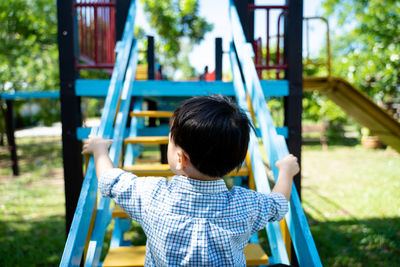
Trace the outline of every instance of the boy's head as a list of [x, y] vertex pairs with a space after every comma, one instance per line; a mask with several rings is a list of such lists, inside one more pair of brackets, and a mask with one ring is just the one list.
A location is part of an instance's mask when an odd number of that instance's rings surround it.
[[174, 144], [184, 150], [187, 154], [192, 165], [201, 173], [211, 177], [221, 177], [237, 167], [239, 167], [245, 158], [248, 146], [251, 123], [244, 112], [235, 104], [225, 97], [219, 96], [206, 96], [202, 97], [194, 97], [183, 102], [175, 111], [171, 119], [170, 125], [171, 129], [170, 137]]

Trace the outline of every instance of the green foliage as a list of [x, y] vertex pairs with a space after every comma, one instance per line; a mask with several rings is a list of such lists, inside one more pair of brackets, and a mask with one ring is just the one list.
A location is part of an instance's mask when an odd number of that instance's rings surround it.
[[[188, 53], [191, 49], [193, 45], [201, 41], [206, 33], [212, 30], [213, 26], [207, 22], [204, 18], [198, 15], [198, 0], [167, 0], [163, 1], [149, 0], [141, 0], [149, 17], [149, 23], [156, 31], [160, 39], [156, 46], [157, 52], [160, 57], [160, 63], [175, 68], [186, 68], [182, 71], [184, 75], [193, 75], [195, 70], [189, 66], [188, 59]], [[186, 50], [181, 48], [186, 46]]]
[[53, 90], [57, 88], [58, 80], [57, 28], [56, 7], [54, 0], [4, 0], [0, 2], [0, 30], [0, 91], [7, 89], [22, 91]]
[[[0, 6], [0, 92], [15, 90], [16, 91], [35, 91], [58, 90], [58, 60], [57, 37], [57, 25], [56, 6], [54, 0], [2, 0]], [[59, 119], [59, 107], [50, 100], [43, 102], [40, 119], [41, 123], [48, 124]], [[22, 104], [16, 104], [16, 113], [18, 113]]]
[[338, 22], [338, 28], [335, 36], [332, 41], [332, 69], [334, 74], [343, 77], [347, 79], [365, 92], [376, 101], [381, 101], [386, 102], [395, 100], [400, 98], [400, 27], [400, 2], [393, 0], [386, 1], [374, 0], [351, 0], [347, 1], [341, 0], [323, 0], [323, 6], [327, 14], [336, 17]]

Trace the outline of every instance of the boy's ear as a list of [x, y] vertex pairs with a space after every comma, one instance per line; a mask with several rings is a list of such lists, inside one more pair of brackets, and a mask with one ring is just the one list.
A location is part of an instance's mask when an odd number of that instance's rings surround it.
[[176, 169], [179, 170], [183, 170], [190, 162], [189, 155], [188, 157], [187, 153], [182, 150], [178, 150], [180, 151], [177, 151], [177, 160]]

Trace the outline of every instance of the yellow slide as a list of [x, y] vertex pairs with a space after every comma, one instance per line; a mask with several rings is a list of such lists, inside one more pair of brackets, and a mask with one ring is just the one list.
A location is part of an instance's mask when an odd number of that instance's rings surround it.
[[306, 77], [303, 81], [303, 86], [305, 91], [312, 91], [317, 90], [322, 94], [326, 96], [340, 106], [344, 111], [355, 119], [361, 124], [370, 129], [372, 134], [378, 136], [383, 143], [390, 146], [400, 153], [400, 122], [396, 120], [393, 116], [373, 102], [369, 97], [342, 78], [334, 77]]

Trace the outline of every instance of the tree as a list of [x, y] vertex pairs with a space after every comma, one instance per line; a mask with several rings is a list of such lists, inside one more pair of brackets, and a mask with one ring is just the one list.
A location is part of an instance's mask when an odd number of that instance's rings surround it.
[[212, 30], [212, 24], [210, 24], [202, 17], [198, 15], [198, 0], [166, 0], [162, 1], [152, 0], [141, 0], [149, 17], [149, 23], [156, 31], [159, 37], [159, 41], [156, 45], [156, 47], [161, 63], [175, 69], [179, 68], [183, 69], [182, 74], [187, 77], [194, 74], [194, 69], [189, 65], [188, 55], [193, 45], [201, 41], [206, 33]]
[[53, 90], [58, 88], [58, 62], [57, 39], [57, 25], [56, 8], [54, 0], [1, 0], [0, 5], [0, 45], [0, 91], [10, 90], [21, 91]]
[[338, 23], [332, 43], [332, 69], [334, 74], [347, 78], [351, 82], [366, 93], [376, 101], [389, 102], [400, 99], [400, 1], [392, 0], [383, 1], [379, 0], [324, 0], [323, 4], [326, 14], [335, 17]]
[[[0, 6], [0, 92], [9, 91], [35, 91], [56, 90], [58, 87], [58, 61], [57, 38], [57, 26], [56, 5], [54, 0], [1, 0]], [[48, 100], [40, 100], [41, 105], [44, 109], [45, 115], [39, 115], [44, 123], [50, 123], [55, 120], [59, 119], [58, 105], [54, 101]], [[17, 110], [22, 103], [17, 103], [16, 108]]]

